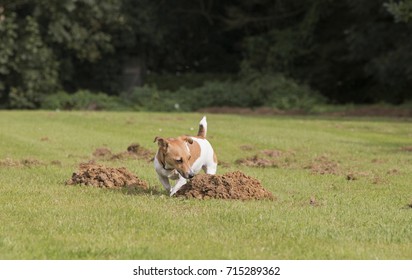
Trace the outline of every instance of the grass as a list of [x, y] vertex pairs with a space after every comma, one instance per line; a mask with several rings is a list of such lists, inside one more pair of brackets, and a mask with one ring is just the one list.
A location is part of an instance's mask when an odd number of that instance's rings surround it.
[[[161, 188], [151, 164], [137, 160], [107, 161], [101, 163], [110, 166], [124, 166], [151, 185], [155, 192], [130, 195], [123, 192], [80, 186], [65, 186], [65, 182], [80, 163], [89, 160], [93, 151], [99, 147], [106, 146], [114, 152], [120, 152], [135, 141], [155, 153], [156, 145], [153, 140], [156, 135], [171, 136], [195, 133], [201, 115], [195, 114], [17, 111], [0, 111], [0, 259], [412, 259], [412, 245], [412, 196], [411, 188], [412, 176], [412, 153], [401, 149], [412, 144], [411, 123], [400, 119], [365, 118], [277, 117], [251, 117], [228, 115], [208, 115], [209, 137], [221, 161], [229, 166], [219, 168], [218, 173], [239, 170], [260, 180], [264, 186], [277, 196], [277, 201], [260, 201], [188, 200], [169, 198]], [[256, 168], [235, 165], [235, 160], [257, 154], [262, 149], [277, 149], [291, 155], [287, 163], [277, 168]], [[339, 164], [335, 174], [315, 174], [307, 167], [321, 156]], [[8, 166], [6, 160], [34, 159], [44, 164], [29, 166]], [[252, 145], [251, 151], [241, 150], [242, 145]], [[355, 174], [357, 180], [347, 180], [348, 173]], [[57, 159], [62, 165], [49, 164]]]

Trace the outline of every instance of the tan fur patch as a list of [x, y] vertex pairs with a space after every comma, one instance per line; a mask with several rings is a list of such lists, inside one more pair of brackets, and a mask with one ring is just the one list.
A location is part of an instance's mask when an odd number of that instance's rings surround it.
[[200, 156], [201, 151], [200, 146], [196, 141], [193, 141], [193, 143], [189, 145], [189, 147], [191, 155], [190, 161], [189, 161], [192, 166], [193, 164]]

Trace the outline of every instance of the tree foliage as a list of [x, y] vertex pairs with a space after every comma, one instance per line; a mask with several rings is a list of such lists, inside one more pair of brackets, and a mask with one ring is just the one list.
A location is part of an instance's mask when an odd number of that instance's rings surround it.
[[[135, 58], [139, 60], [143, 70], [160, 75], [179, 75], [187, 73], [199, 73], [234, 74], [252, 71], [266, 77], [268, 73], [278, 73], [301, 84], [307, 84], [324, 95], [332, 102], [385, 102], [400, 103], [412, 99], [412, 43], [409, 39], [412, 31], [412, 1], [376, 0], [345, 0], [341, 1], [323, 0], [229, 0], [225, 1], [205, 0], [178, 0], [174, 1], [154, 0], [51, 0], [3, 0], [0, 5], [0, 106], [24, 108], [38, 108], [44, 97], [60, 90], [72, 92], [84, 89], [118, 95], [123, 90], [122, 77], [126, 64]], [[245, 97], [237, 96], [240, 101]]]

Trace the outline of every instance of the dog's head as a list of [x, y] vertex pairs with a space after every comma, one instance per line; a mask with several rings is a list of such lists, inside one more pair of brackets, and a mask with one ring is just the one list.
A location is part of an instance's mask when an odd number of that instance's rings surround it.
[[193, 178], [195, 174], [194, 173], [191, 168], [191, 162], [190, 164], [191, 155], [189, 145], [193, 144], [193, 139], [187, 136], [182, 136], [177, 138], [167, 138], [157, 137], [153, 140], [158, 143], [159, 149], [158, 155], [159, 159], [166, 169], [175, 169], [183, 177], [187, 179]]

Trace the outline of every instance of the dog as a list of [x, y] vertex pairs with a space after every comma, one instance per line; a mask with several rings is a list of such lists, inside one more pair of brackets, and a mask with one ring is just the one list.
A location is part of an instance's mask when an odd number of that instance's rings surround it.
[[[180, 136], [176, 138], [165, 138], [157, 136], [154, 140], [158, 145], [158, 150], [154, 159], [154, 166], [160, 181], [163, 186], [170, 194], [172, 197], [187, 181], [187, 180], [192, 178], [203, 169], [206, 174], [216, 174], [217, 168], [217, 157], [210, 143], [206, 138], [207, 130], [207, 126], [206, 115], [200, 120], [197, 136]], [[177, 180], [172, 188], [168, 179]]]

